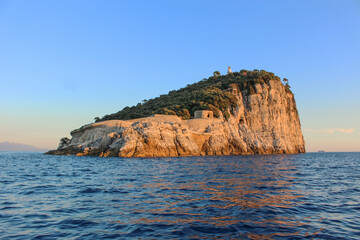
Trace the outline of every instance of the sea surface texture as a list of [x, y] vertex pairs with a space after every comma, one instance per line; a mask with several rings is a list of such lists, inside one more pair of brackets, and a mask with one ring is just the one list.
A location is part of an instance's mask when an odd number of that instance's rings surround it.
[[207, 157], [151, 158], [132, 159], [64, 156], [47, 156], [36, 153], [22, 153], [0, 152], [0, 239], [215, 239], [360, 239], [360, 153], [314, 153], [291, 155], [235, 156]]

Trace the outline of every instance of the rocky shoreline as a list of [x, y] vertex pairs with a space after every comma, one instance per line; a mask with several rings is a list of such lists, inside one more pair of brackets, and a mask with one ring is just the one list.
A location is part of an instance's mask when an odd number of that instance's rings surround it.
[[184, 120], [176, 116], [165, 115], [128, 120], [109, 120], [86, 125], [71, 132], [72, 139], [62, 139], [58, 149], [47, 152], [46, 154], [59, 155], [65, 155], [115, 157], [160, 157], [183, 156], [222, 155], [301, 153], [305, 153], [305, 146], [294, 96], [281, 82], [272, 80], [267, 83], [255, 85], [255, 93], [249, 94], [245, 91], [231, 91], [237, 101], [237, 106], [229, 109], [229, 116], [227, 120], [222, 115], [218, 118], [207, 118]]

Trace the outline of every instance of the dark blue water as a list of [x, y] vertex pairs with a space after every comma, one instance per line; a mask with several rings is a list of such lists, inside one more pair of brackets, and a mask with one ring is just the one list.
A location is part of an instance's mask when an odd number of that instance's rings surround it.
[[360, 153], [322, 153], [291, 155], [203, 157], [136, 159], [60, 156], [48, 156], [31, 153], [12, 153], [0, 152], [0, 239], [7, 239], [155, 239], [255, 239], [360, 239]]

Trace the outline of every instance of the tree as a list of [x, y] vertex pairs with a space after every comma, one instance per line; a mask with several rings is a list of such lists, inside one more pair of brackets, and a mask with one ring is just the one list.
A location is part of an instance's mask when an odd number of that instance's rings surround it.
[[221, 75], [219, 71], [218, 71], [216, 71], [213, 73], [214, 77], [222, 76]]
[[190, 113], [188, 109], [182, 109], [179, 113], [178, 115], [183, 119], [185, 120], [190, 119]]
[[287, 90], [291, 89], [290, 88], [290, 86], [287, 78], [284, 78], [283, 81], [283, 83]]
[[100, 120], [100, 118], [99, 117], [95, 117], [94, 120], [95, 122], [99, 122]]

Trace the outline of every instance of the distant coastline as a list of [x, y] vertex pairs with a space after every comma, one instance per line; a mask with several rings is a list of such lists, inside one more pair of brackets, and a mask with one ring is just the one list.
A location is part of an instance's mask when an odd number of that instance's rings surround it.
[[0, 145], [0, 151], [9, 151], [22, 152], [45, 152], [49, 150], [47, 149], [43, 149], [35, 147], [30, 145], [18, 143], [5, 142], [1, 142]]

